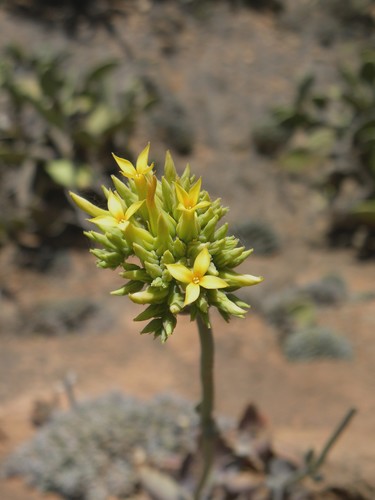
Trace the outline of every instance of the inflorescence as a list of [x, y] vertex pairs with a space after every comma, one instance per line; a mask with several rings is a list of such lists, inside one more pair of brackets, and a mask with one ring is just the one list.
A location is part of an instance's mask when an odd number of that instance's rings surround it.
[[207, 191], [201, 189], [201, 179], [196, 179], [187, 165], [182, 175], [178, 177], [171, 154], [167, 151], [164, 169], [164, 174], [160, 180], [155, 177], [152, 164], [148, 165], [149, 143], [138, 157], [135, 166], [129, 161], [113, 155], [126, 182], [112, 175], [114, 190], [103, 188], [107, 201], [107, 209], [102, 209], [74, 193], [70, 193], [77, 206], [90, 215], [90, 220], [100, 231], [86, 231], [86, 236], [101, 247], [90, 250], [98, 259], [98, 266], [104, 268], [122, 268], [121, 276], [128, 281], [120, 289], [113, 291], [113, 295], [127, 295], [133, 302], [148, 306], [134, 320], [138, 321], [151, 320], [140, 333], [152, 333], [164, 342], [173, 332], [176, 325], [178, 312], [188, 309], [193, 320], [199, 314], [209, 327], [208, 309], [214, 305], [227, 322], [231, 316], [243, 317], [250, 306], [232, 293], [241, 287], [259, 284], [264, 278], [236, 273], [233, 269], [243, 262], [252, 252], [239, 245], [239, 240], [233, 236], [228, 236], [228, 224], [217, 225], [228, 210], [221, 205], [220, 198], [212, 202]]

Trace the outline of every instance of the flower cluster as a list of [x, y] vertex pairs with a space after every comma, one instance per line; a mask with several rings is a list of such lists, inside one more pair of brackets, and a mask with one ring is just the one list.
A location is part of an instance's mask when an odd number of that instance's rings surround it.
[[201, 180], [191, 175], [189, 164], [182, 175], [178, 177], [171, 155], [167, 151], [164, 169], [164, 174], [160, 181], [156, 177], [152, 165], [148, 163], [149, 148], [148, 144], [138, 157], [135, 166], [127, 160], [114, 156], [125, 182], [112, 175], [114, 191], [103, 187], [107, 202], [107, 209], [102, 209], [74, 193], [70, 193], [75, 203], [92, 217], [90, 220], [99, 230], [84, 232], [93, 242], [101, 247], [91, 250], [98, 260], [98, 266], [104, 268], [122, 268], [121, 276], [129, 281], [112, 295], [127, 295], [134, 303], [147, 305], [146, 309], [136, 317], [135, 321], [150, 320], [141, 333], [151, 333], [165, 341], [172, 333], [176, 325], [178, 313], [188, 307], [192, 320], [199, 314], [209, 327], [208, 313], [210, 306], [215, 306], [227, 322], [231, 316], [243, 317], [249, 306], [232, 293], [241, 287], [254, 285], [262, 281], [262, 277], [236, 273], [233, 269], [244, 261], [252, 251], [238, 245], [238, 239], [228, 235], [228, 225], [224, 224], [218, 227], [218, 223], [228, 210], [221, 205], [220, 198], [212, 202], [207, 191], [201, 190]]

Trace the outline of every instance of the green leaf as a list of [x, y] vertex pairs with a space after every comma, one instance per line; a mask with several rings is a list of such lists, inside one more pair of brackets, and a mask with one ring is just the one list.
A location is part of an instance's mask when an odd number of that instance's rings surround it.
[[46, 171], [55, 182], [63, 187], [71, 189], [72, 188], [84, 189], [89, 187], [92, 182], [92, 173], [89, 166], [85, 165], [76, 166], [72, 161], [64, 159], [51, 160], [45, 167]]
[[101, 84], [101, 80], [112, 72], [118, 66], [118, 62], [114, 60], [102, 63], [98, 65], [92, 69], [85, 75], [83, 85], [82, 87], [84, 91], [90, 88], [94, 84], [96, 85]]
[[110, 127], [117, 121], [117, 117], [115, 112], [104, 104], [99, 104], [95, 109], [88, 117], [86, 121], [85, 126], [86, 131], [90, 134], [95, 136], [99, 136], [103, 134]]

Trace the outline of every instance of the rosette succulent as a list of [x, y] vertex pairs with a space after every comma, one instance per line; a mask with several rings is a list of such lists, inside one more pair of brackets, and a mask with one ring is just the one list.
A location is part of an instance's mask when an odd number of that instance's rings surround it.
[[127, 282], [120, 289], [113, 291], [113, 295], [127, 295], [133, 302], [147, 306], [134, 321], [149, 321], [141, 333], [152, 333], [164, 342], [172, 333], [176, 325], [178, 313], [188, 310], [193, 320], [199, 315], [209, 328], [209, 308], [215, 306], [226, 321], [232, 316], [243, 317], [249, 305], [238, 298], [234, 293], [239, 288], [260, 283], [264, 278], [246, 274], [238, 274], [233, 270], [253, 252], [239, 245], [239, 240], [228, 234], [228, 224], [218, 224], [228, 210], [221, 205], [220, 198], [212, 201], [207, 191], [201, 189], [201, 179], [195, 179], [188, 164], [180, 177], [177, 173], [169, 151], [166, 155], [163, 177], [157, 180], [153, 167], [148, 161], [149, 143], [138, 157], [135, 166], [129, 161], [113, 155], [120, 169], [120, 178], [112, 175], [113, 189], [103, 188], [107, 201], [107, 209], [100, 208], [75, 193], [70, 193], [77, 206], [92, 217], [88, 220], [98, 228], [84, 234], [101, 247], [90, 250], [98, 259], [98, 266], [104, 268], [121, 268], [121, 275]]

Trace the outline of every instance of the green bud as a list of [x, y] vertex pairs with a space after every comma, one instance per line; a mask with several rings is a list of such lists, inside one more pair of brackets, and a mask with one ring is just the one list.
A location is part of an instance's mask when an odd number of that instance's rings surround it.
[[134, 302], [138, 304], [149, 304], [160, 303], [164, 301], [168, 294], [168, 289], [148, 287], [145, 291], [141, 291], [133, 294], [129, 294], [129, 298]]
[[167, 314], [169, 315], [164, 316], [162, 322], [162, 326], [163, 326], [162, 330], [161, 337], [162, 342], [165, 342], [167, 339], [173, 332], [176, 326], [177, 322], [177, 318], [172, 314]]
[[196, 212], [192, 210], [193, 211], [184, 211], [182, 212], [176, 229], [178, 237], [185, 242], [188, 242], [197, 238], [199, 233], [199, 227], [198, 218]]
[[157, 234], [155, 244], [155, 246], [159, 255], [163, 254], [165, 250], [172, 247], [173, 243], [170, 230], [165, 216], [161, 213], [159, 216], [157, 224]]
[[141, 245], [149, 250], [151, 250], [154, 246], [154, 237], [145, 229], [138, 227], [129, 222], [124, 230], [124, 235], [130, 246], [136, 244]]
[[147, 308], [134, 318], [134, 321], [144, 321], [150, 319], [154, 317], [162, 316], [166, 309], [164, 304], [152, 304], [147, 307]]
[[133, 249], [136, 256], [140, 259], [142, 263], [146, 262], [158, 264], [159, 260], [157, 255], [156, 254], [153, 250], [146, 250], [143, 246], [136, 243], [133, 244]]
[[242, 318], [246, 312], [246, 310], [238, 306], [227, 297], [227, 295], [219, 290], [210, 290], [209, 293], [210, 301], [217, 306], [217, 308], [225, 313]]
[[96, 243], [98, 243], [110, 250], [116, 250], [116, 246], [110, 242], [106, 236], [100, 233], [93, 231], [84, 231], [84, 235], [88, 237], [88, 238]]
[[232, 271], [224, 271], [220, 272], [219, 276], [227, 282], [230, 287], [239, 287], [237, 288], [248, 286], [252, 286], [257, 284], [263, 281], [264, 279], [263, 277], [259, 277], [247, 274], [239, 274]]
[[162, 192], [164, 207], [169, 214], [174, 214], [175, 208], [175, 197], [174, 190], [169, 183], [165, 177], [163, 177], [161, 182], [162, 184]]
[[229, 250], [223, 250], [220, 254], [216, 255], [214, 260], [215, 264], [218, 268], [229, 267], [234, 267], [233, 264], [234, 259], [238, 258], [242, 255], [244, 251], [244, 247], [239, 247]]
[[122, 251], [124, 251], [130, 254], [131, 250], [128, 243], [120, 231], [118, 231], [114, 228], [113, 232], [106, 232], [106, 236], [109, 241], [118, 249]]
[[169, 151], [167, 151], [165, 160], [164, 171], [165, 177], [168, 182], [171, 183], [176, 180], [177, 175], [173, 159]]
[[127, 206], [130, 206], [137, 201], [138, 201], [138, 199], [137, 195], [132, 192], [126, 184], [119, 180], [116, 176], [112, 175], [111, 177], [114, 185], [117, 192], [120, 196], [125, 202]]
[[181, 258], [185, 255], [186, 251], [186, 247], [185, 243], [178, 238], [177, 237], [174, 241], [173, 246], [173, 253], [176, 259], [177, 260]]
[[245, 309], [249, 309], [251, 306], [247, 303], [243, 301], [235, 295], [231, 293], [227, 293], [227, 297], [238, 306], [241, 308]]
[[223, 238], [227, 235], [228, 229], [228, 223], [225, 223], [219, 228], [215, 231], [214, 235], [213, 240], [217, 241]]
[[189, 163], [188, 163], [181, 177], [180, 178], [180, 183], [185, 190], [188, 191], [191, 185], [192, 180], [191, 179], [191, 171]]
[[230, 267], [232, 267], [233, 268], [238, 266], [244, 262], [247, 258], [253, 251], [253, 249], [250, 249], [243, 252], [238, 257], [231, 260], [229, 268]]
[[149, 275], [154, 279], [160, 277], [162, 274], [162, 270], [159, 264], [153, 263], [151, 263], [147, 261], [145, 261], [144, 264], [146, 270]]
[[213, 239], [216, 226], [216, 225], [218, 221], [218, 216], [214, 216], [201, 231], [201, 235], [202, 233], [208, 242], [209, 241]]
[[196, 304], [201, 313], [206, 313], [204, 314], [208, 313], [209, 305], [207, 298], [205, 295], [206, 294], [201, 293], [196, 302]]
[[144, 283], [145, 282], [139, 281], [129, 281], [127, 284], [120, 288], [114, 291], [110, 291], [111, 295], [120, 296], [128, 295], [129, 293], [133, 293], [138, 292], [143, 289]]
[[218, 276], [219, 276], [219, 273], [216, 267], [212, 261], [211, 261], [207, 272], [209, 275]]
[[91, 253], [97, 257], [98, 261], [97, 263], [98, 267], [116, 269], [122, 263], [124, 259], [124, 255], [118, 252], [112, 252], [104, 250], [98, 249], [90, 249], [90, 253]]
[[175, 259], [172, 253], [168, 250], [166, 250], [163, 254], [161, 258], [161, 264], [165, 265], [175, 263]]
[[168, 300], [169, 308], [170, 312], [175, 315], [179, 313], [182, 310], [184, 306], [184, 296], [180, 291], [178, 287], [174, 287], [173, 291], [169, 294]]
[[149, 274], [143, 269], [138, 269], [134, 270], [130, 270], [120, 273], [120, 276], [126, 279], [133, 280], [135, 280], [145, 282], [151, 282], [151, 278]]
[[136, 264], [128, 262], [124, 262], [122, 266], [125, 271], [139, 270], [142, 268]]

